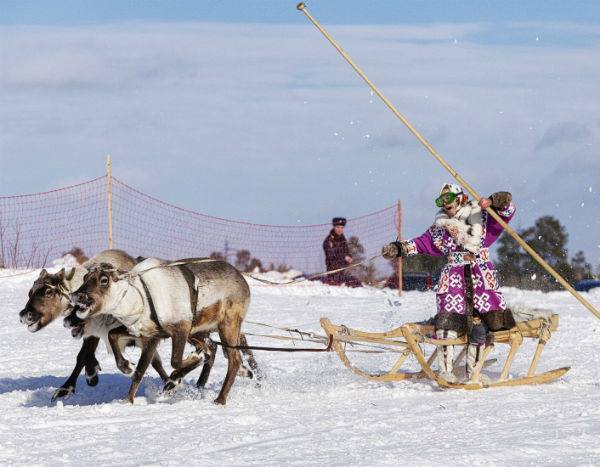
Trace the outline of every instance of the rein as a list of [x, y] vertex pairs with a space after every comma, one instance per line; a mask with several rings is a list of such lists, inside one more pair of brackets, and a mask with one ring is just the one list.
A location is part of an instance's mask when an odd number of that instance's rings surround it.
[[[311, 281], [320, 277], [324, 277], [344, 271], [352, 269], [370, 262], [382, 256], [382, 254], [378, 254], [362, 261], [345, 267], [329, 271], [317, 273], [306, 276], [300, 276], [285, 282], [276, 282], [261, 278], [249, 273], [242, 272], [243, 275], [257, 281], [265, 284], [278, 286], [283, 285], [289, 285], [306, 281]], [[173, 267], [190, 264], [197, 264], [211, 262], [224, 261], [208, 258], [202, 259], [183, 259], [166, 263], [148, 268], [142, 271], [135, 272], [124, 272], [116, 268], [110, 269], [105, 269], [105, 271], [119, 273], [118, 279], [129, 279], [138, 276], [155, 269]], [[45, 284], [49, 287], [55, 290], [61, 295], [70, 300], [69, 295], [64, 291], [55, 286]], [[0, 276], [0, 280], [6, 278], [22, 275], [29, 274], [34, 271], [8, 276]]]
[[[384, 255], [378, 254], [369, 258], [357, 263], [354, 263], [348, 266], [329, 271], [312, 274], [311, 275], [298, 277], [285, 282], [276, 282], [261, 278], [249, 273], [242, 273], [244, 276], [249, 277], [256, 281], [270, 285], [289, 285], [301, 282], [308, 281], [334, 274], [357, 267], [370, 262]], [[221, 261], [224, 261], [210, 258], [204, 258], [202, 259], [183, 259], [170, 262], [151, 267], [142, 271], [134, 272], [124, 272], [114, 269], [109, 271], [120, 272], [119, 279], [130, 278], [141, 275], [147, 272], [155, 269], [173, 267], [191, 264], [196, 264]]]
[[333, 335], [329, 335], [327, 348], [295, 348], [275, 347], [257, 346], [253, 346], [231, 345], [223, 343], [219, 341], [213, 340], [214, 343], [226, 349], [228, 348], [232, 349], [241, 350], [259, 350], [264, 351], [289, 352], [331, 352], [334, 340]]
[[382, 256], [382, 254], [379, 254], [372, 257], [357, 263], [354, 263], [348, 266], [325, 272], [317, 273], [311, 275], [298, 277], [285, 282], [276, 282], [254, 276], [254, 275], [247, 273], [243, 273], [243, 275], [247, 276], [257, 281], [271, 285], [288, 285], [306, 281], [310, 281], [318, 278], [323, 277], [337, 273], [343, 271], [351, 269], [370, 262]]
[[216, 259], [206, 258], [200, 259], [182, 259], [165, 263], [148, 268], [141, 271], [135, 272], [124, 272], [117, 269], [106, 269], [106, 271], [117, 272], [122, 273], [117, 277], [120, 279], [128, 278], [132, 278], [143, 274], [152, 270], [161, 268], [174, 267], [189, 264], [196, 264], [203, 263], [221, 261]]

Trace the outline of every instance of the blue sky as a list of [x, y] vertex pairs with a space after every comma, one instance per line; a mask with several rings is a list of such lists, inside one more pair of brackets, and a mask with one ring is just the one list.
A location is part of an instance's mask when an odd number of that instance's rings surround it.
[[[289, 1], [236, 2], [49, 2], [3, 1], [0, 26], [0, 195], [42, 191], [102, 175], [105, 154], [112, 153], [115, 175], [127, 183], [171, 203], [221, 217], [273, 224], [311, 224], [324, 222], [335, 215], [358, 216], [404, 200], [406, 236], [419, 234], [431, 223], [435, 193], [448, 176], [395, 119]], [[571, 254], [582, 248], [593, 264], [600, 264], [600, 154], [600, 25], [600, 2], [394, 2], [308, 1], [310, 11], [324, 23], [369, 76], [450, 163], [482, 194], [503, 188], [513, 190], [520, 211], [515, 226], [528, 226], [540, 215], [556, 215], [569, 229]]]
[[[135, 1], [119, 0], [55, 1], [3, 0], [0, 22], [6, 24], [77, 24], [135, 20], [148, 21], [177, 21], [241, 22], [302, 24], [303, 20], [294, 9], [298, 1], [281, 0], [247, 0], [243, 1], [203, 0], [141, 0]], [[354, 0], [317, 0], [305, 2], [311, 10], [318, 11], [329, 24], [406, 24], [444, 22], [480, 22], [555, 21], [597, 24], [600, 19], [600, 6], [597, 1], [587, 0], [568, 1], [562, 0], [495, 1], [417, 0], [360, 1]]]

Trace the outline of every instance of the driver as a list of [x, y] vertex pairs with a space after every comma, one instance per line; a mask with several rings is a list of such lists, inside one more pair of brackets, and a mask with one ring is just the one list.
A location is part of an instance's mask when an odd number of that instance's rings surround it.
[[[437, 307], [437, 313], [434, 319], [436, 337], [440, 339], [453, 339], [466, 332], [468, 337], [466, 373], [470, 381], [486, 343], [487, 332], [513, 327], [515, 323], [511, 312], [506, 307], [505, 301], [499, 289], [497, 274], [489, 254], [489, 248], [498, 238], [502, 232], [502, 227], [484, 208], [491, 207], [505, 222], [509, 222], [515, 213], [510, 192], [496, 192], [488, 198], [481, 198], [479, 203], [471, 200], [460, 186], [452, 183], [445, 183], [434, 203], [440, 210], [436, 213], [433, 225], [423, 234], [407, 241], [395, 241], [383, 247], [382, 253], [387, 259], [422, 254], [434, 256], [446, 256], [448, 262], [441, 272], [439, 282], [435, 288]], [[440, 376], [450, 382], [456, 382], [457, 378], [453, 373], [453, 346], [442, 346], [438, 355]]]

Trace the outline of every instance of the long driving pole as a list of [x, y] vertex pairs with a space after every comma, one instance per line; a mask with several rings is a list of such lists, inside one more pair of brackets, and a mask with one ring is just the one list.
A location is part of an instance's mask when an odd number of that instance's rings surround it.
[[[394, 106], [365, 74], [353, 61], [349, 56], [333, 38], [316, 20], [307, 9], [305, 3], [299, 3], [297, 7], [313, 24], [342, 56], [392, 112], [408, 129], [421, 143], [438, 162], [450, 173], [454, 179], [468, 191], [475, 199], [480, 200], [481, 197], [460, 174], [449, 165], [444, 159], [431, 145]], [[569, 292], [595, 316], [600, 319], [600, 312], [590, 303], [584, 298], [559, 274], [522, 239], [515, 230], [510, 227], [494, 210], [489, 207], [485, 210], [511, 235], [527, 253], [528, 253]]]

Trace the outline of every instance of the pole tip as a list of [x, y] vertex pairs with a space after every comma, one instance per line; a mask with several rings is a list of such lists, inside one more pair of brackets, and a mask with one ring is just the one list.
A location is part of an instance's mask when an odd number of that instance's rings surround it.
[[296, 8], [301, 11], [305, 9], [306, 7], [305, 3], [303, 2], [301, 2], [297, 4]]

